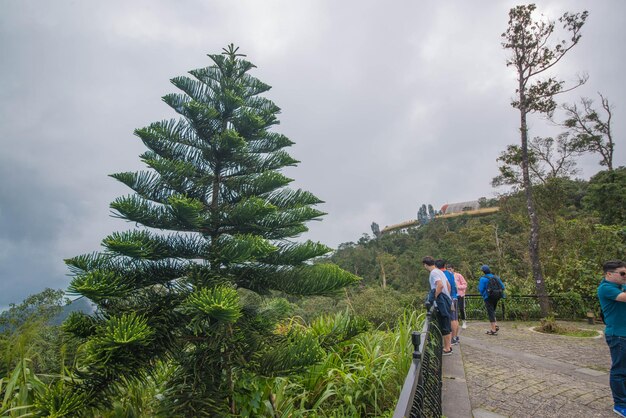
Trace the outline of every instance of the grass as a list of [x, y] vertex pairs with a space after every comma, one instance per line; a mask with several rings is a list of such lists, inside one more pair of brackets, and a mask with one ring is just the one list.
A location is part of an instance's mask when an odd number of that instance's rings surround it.
[[575, 337], [580, 337], [585, 338], [594, 337], [598, 336], [598, 332], [594, 330], [584, 329], [579, 328], [569, 325], [558, 323], [556, 321], [553, 317], [549, 317], [541, 320], [541, 325], [535, 328], [536, 331], [548, 334], [554, 334]]
[[598, 336], [598, 335], [597, 331], [593, 330], [579, 329], [564, 329], [557, 332], [555, 332], [559, 335], [562, 335], [576, 337], [594, 337]]

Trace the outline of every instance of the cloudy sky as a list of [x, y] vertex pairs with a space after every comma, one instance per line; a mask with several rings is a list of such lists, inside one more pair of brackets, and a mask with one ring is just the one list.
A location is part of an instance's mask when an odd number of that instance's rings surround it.
[[[70, 281], [62, 259], [98, 250], [104, 236], [133, 226], [110, 217], [109, 202], [130, 191], [106, 175], [143, 168], [137, 156], [145, 150], [132, 130], [175, 115], [160, 99], [174, 90], [168, 79], [210, 64], [207, 53], [216, 53], [232, 42], [258, 67], [253, 74], [274, 88], [266, 95], [282, 108], [280, 131], [296, 143], [289, 152], [302, 163], [288, 172], [297, 186], [309, 190], [326, 202], [321, 209], [329, 213], [322, 222], [313, 222], [306, 237], [333, 246], [360, 238], [374, 220], [382, 227], [414, 218], [421, 203], [443, 204], [496, 195], [489, 182], [497, 173], [496, 158], [507, 145], [518, 141], [518, 114], [509, 104], [515, 88], [515, 73], [505, 66], [506, 53], [502, 48], [500, 35], [506, 28], [511, 2], [327, 0], [217, 1], [111, 0], [104, 2], [68, 0], [0, 0], [0, 309], [46, 287], [65, 288]], [[567, 11], [590, 11], [581, 42], [555, 69], [561, 78], [569, 82], [585, 71], [591, 77], [587, 85], [562, 99], [569, 102], [601, 92], [614, 104], [613, 126], [618, 143], [616, 165], [624, 165], [623, 138], [626, 131], [626, 84], [624, 74], [626, 59], [626, 1], [540, 1], [537, 8], [552, 19]], [[588, 178], [599, 169], [596, 156], [580, 160], [581, 178]], [[531, 136], [557, 133], [542, 119], [532, 118]]]

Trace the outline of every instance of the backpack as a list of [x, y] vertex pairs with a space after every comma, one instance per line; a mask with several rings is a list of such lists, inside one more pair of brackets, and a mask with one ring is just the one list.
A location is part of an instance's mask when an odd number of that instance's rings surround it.
[[487, 293], [490, 298], [498, 299], [502, 298], [503, 294], [503, 288], [500, 283], [496, 275], [491, 275], [487, 284]]

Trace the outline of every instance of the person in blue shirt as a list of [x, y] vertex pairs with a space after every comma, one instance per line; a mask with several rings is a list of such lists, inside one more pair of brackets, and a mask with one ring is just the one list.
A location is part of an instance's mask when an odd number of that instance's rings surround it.
[[[500, 278], [491, 273], [490, 266], [484, 265], [480, 267], [484, 275], [479, 279], [478, 290], [484, 301], [491, 327], [487, 334], [490, 335], [496, 335], [499, 330], [499, 326], [497, 325], [495, 311], [496, 313], [497, 304], [501, 297], [504, 297], [504, 285]], [[495, 278], [500, 285], [502, 290], [501, 295], [490, 295], [488, 291], [488, 285], [491, 278]]]
[[622, 417], [626, 417], [626, 284], [626, 263], [619, 260], [612, 260], [604, 263], [603, 267], [604, 277], [597, 289], [598, 297], [604, 317], [605, 326], [605, 338], [610, 351], [612, 361], [609, 381], [614, 402], [613, 412]]
[[435, 266], [443, 272], [447, 279], [450, 286], [450, 296], [452, 300], [450, 322], [451, 320], [451, 344], [454, 345], [459, 344], [458, 329], [458, 296], [456, 284], [454, 277], [454, 274], [446, 269], [446, 264], [445, 260], [439, 259], [435, 261]]

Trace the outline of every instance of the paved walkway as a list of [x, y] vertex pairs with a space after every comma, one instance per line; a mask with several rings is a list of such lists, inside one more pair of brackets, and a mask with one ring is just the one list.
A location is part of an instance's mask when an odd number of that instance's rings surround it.
[[[498, 336], [485, 335], [489, 323], [470, 321], [467, 329], [461, 331], [461, 351], [473, 417], [494, 417], [501, 416], [514, 418], [557, 417], [579, 418], [600, 417], [613, 417], [611, 392], [608, 383], [608, 372], [610, 365], [610, 356], [604, 338], [580, 338], [536, 333], [529, 329], [532, 323], [512, 322], [499, 323], [501, 328]], [[578, 327], [602, 330], [604, 326], [575, 323]]]

